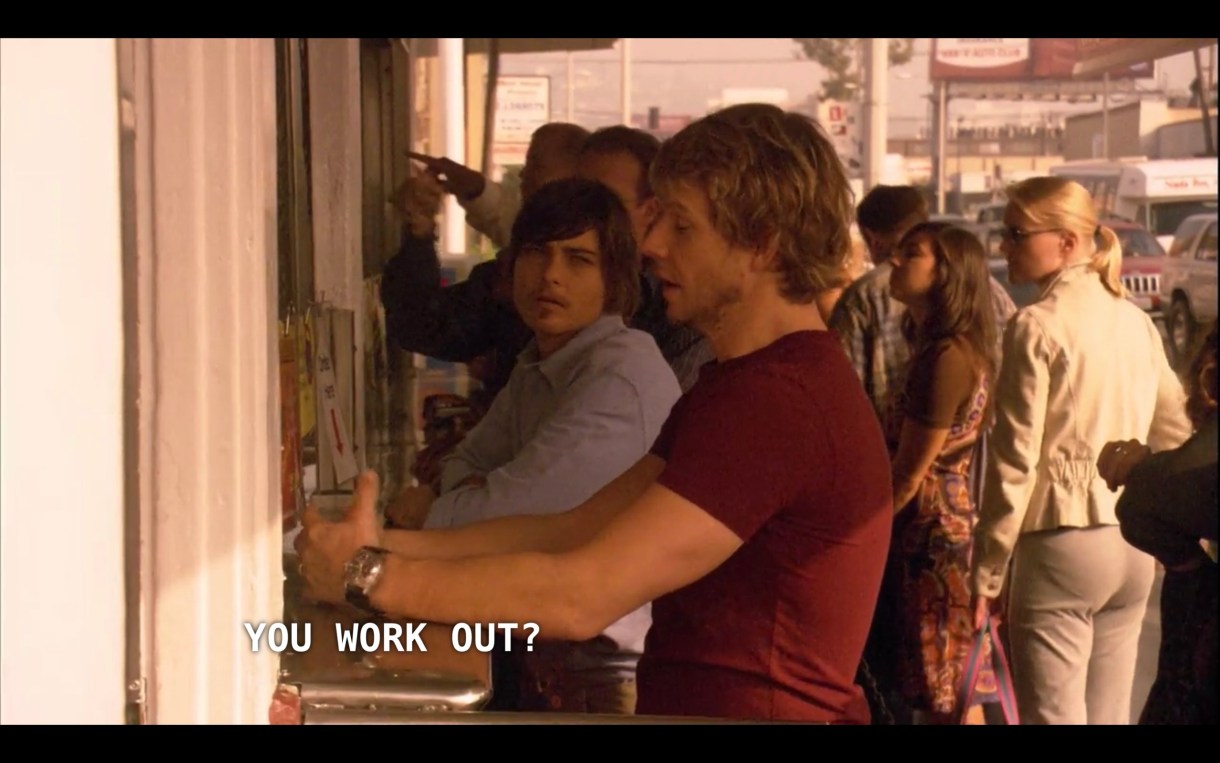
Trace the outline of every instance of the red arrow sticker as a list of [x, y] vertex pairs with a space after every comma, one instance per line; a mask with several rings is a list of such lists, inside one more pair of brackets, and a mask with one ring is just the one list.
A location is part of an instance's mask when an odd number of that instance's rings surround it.
[[344, 451], [344, 446], [336, 416], [336, 411], [332, 408], [330, 412], [331, 413], [332, 425], [337, 445], [338, 452], [341, 456]]

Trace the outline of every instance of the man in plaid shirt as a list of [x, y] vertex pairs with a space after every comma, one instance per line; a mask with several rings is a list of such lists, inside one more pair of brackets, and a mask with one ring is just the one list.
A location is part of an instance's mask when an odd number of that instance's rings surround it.
[[[904, 307], [890, 296], [889, 286], [892, 269], [889, 259], [893, 249], [911, 227], [928, 219], [927, 202], [914, 187], [878, 185], [869, 191], [857, 207], [857, 223], [867, 245], [875, 267], [848, 287], [839, 300], [831, 316], [829, 327], [838, 333], [846, 352], [880, 419], [884, 418], [888, 397], [901, 382], [910, 351], [900, 329]], [[1015, 304], [1002, 286], [993, 277], [990, 281], [999, 339], [1008, 320], [1016, 311]]]

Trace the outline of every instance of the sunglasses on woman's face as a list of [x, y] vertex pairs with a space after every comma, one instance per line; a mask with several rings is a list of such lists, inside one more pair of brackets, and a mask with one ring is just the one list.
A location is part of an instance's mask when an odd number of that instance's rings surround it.
[[1016, 226], [1006, 225], [1001, 230], [1001, 235], [1003, 239], [1014, 244], [1018, 244], [1033, 236], [1044, 233], [1057, 233], [1062, 232], [1061, 229], [1044, 229], [1028, 231], [1022, 229]]

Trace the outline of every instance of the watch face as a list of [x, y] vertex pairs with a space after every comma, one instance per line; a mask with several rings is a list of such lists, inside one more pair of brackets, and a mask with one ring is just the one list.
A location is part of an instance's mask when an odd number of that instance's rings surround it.
[[347, 564], [346, 572], [349, 585], [353, 585], [365, 592], [375, 580], [380, 571], [383, 560], [383, 553], [367, 548], [362, 548]]

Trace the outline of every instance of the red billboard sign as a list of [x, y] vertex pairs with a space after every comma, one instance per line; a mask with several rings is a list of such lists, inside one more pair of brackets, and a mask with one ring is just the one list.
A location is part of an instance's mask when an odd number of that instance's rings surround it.
[[[1094, 50], [1098, 38], [933, 38], [929, 78], [935, 81], [1016, 81], [1081, 79], [1073, 74], [1080, 60]], [[1132, 79], [1154, 76], [1151, 60], [1124, 63], [1108, 71], [1112, 78]], [[1094, 76], [1099, 77], [1104, 73], [1098, 70]]]
[[1084, 77], [1116, 67], [1136, 62], [1154, 60], [1211, 46], [1216, 43], [1216, 38], [1079, 38], [1078, 57], [1074, 70], [1076, 77]]

